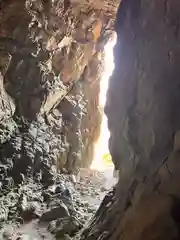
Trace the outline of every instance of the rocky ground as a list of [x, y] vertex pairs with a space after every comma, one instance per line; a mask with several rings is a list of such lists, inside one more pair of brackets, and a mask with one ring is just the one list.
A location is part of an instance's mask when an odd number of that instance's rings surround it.
[[24, 180], [21, 184], [15, 186], [10, 184], [5, 187], [4, 184], [1, 192], [0, 205], [0, 220], [1, 226], [0, 235], [0, 239], [9, 240], [34, 240], [49, 239], [47, 240], [56, 239], [78, 239], [78, 234], [92, 216], [96, 211], [108, 190], [105, 185], [107, 180], [105, 172], [99, 172], [95, 170], [85, 169], [81, 169], [79, 176], [75, 178], [75, 175], [57, 174], [54, 178], [54, 183], [48, 186], [45, 185], [35, 180], [30, 176]]

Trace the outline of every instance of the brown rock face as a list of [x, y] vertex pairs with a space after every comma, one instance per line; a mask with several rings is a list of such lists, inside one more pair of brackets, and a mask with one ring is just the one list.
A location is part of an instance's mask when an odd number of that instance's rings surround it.
[[[30, 148], [22, 154], [29, 159], [27, 164], [36, 165], [36, 161], [43, 161], [44, 158], [50, 158], [46, 162], [55, 163], [59, 170], [65, 169], [71, 172], [75, 171], [80, 166], [90, 165], [92, 160], [91, 154], [94, 142], [97, 137], [101, 119], [98, 108], [99, 83], [102, 70], [103, 56], [103, 48], [109, 38], [112, 31], [118, 1], [67, 1], [51, 0], [45, 1], [23, 0], [15, 1], [11, 0], [7, 1], [3, 0], [1, 6], [0, 51], [0, 107], [1, 111], [0, 116], [0, 138], [5, 145], [2, 145], [1, 158], [4, 159], [3, 164], [10, 157], [7, 149], [13, 145], [20, 144], [19, 147], [15, 146], [11, 152], [13, 154], [16, 148], [20, 150], [18, 157], [21, 156], [18, 164], [13, 171], [14, 172], [27, 162], [21, 157], [24, 146], [30, 146], [33, 139], [37, 139], [41, 127], [43, 128], [37, 148], [32, 155]], [[24, 172], [27, 167], [25, 164], [22, 171]], [[4, 135], [4, 128], [9, 130]], [[17, 130], [14, 137], [14, 129]]]
[[115, 58], [115, 70], [111, 78], [106, 109], [111, 136], [109, 145], [115, 166], [120, 171], [119, 182], [114, 191], [105, 198], [99, 210], [87, 229], [85, 230], [81, 239], [91, 240], [95, 239], [118, 240], [174, 240], [180, 239], [180, 167], [179, 140], [180, 118], [178, 107], [180, 103], [180, 70], [179, 66], [180, 58], [180, 33], [179, 29], [180, 19], [180, 4], [179, 0], [155, 1], [140, 1], [122, 0], [117, 14], [116, 27], [118, 39], [114, 52]]

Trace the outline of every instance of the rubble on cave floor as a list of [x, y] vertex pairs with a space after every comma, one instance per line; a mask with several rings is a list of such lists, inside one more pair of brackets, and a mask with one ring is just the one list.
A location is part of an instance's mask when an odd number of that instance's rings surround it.
[[46, 239], [50, 240], [57, 239], [74, 239], [76, 235], [88, 222], [97, 209], [108, 190], [105, 187], [106, 177], [104, 173], [88, 169], [81, 169], [79, 176], [75, 179], [74, 175], [58, 174], [54, 179], [54, 184], [49, 186], [45, 186], [29, 177], [25, 179], [22, 183], [17, 186], [5, 187], [1, 190], [3, 191], [0, 198], [0, 239], [9, 240], [37, 240]]

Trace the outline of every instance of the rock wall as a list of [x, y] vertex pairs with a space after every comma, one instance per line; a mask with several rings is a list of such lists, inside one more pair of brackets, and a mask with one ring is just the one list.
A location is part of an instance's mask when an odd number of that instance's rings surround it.
[[119, 183], [105, 198], [96, 214], [83, 234], [81, 239], [91, 240], [95, 239], [112, 240], [175, 240], [180, 239], [180, 161], [180, 113], [178, 109], [180, 102], [180, 70], [179, 66], [180, 58], [180, 1], [162, 0], [142, 1], [122, 0], [118, 12], [116, 22], [116, 29], [118, 36], [118, 40], [114, 50], [115, 62], [115, 69], [110, 82], [106, 110], [111, 137], [109, 143], [110, 149], [115, 166], [119, 171]]
[[[28, 0], [6, 1], [1, 2], [0, 55], [0, 127], [0, 134], [1, 144], [0, 149], [1, 163], [9, 166], [9, 173], [15, 180], [20, 181], [20, 175], [26, 173], [29, 166], [36, 175], [44, 175], [43, 179], [52, 180], [53, 172], [47, 178], [47, 171], [50, 171], [52, 164], [56, 165], [56, 169], [71, 172], [75, 171], [81, 166], [89, 165], [92, 161], [91, 154], [94, 142], [97, 137], [101, 119], [98, 108], [99, 83], [103, 64], [103, 48], [111, 34], [117, 5], [116, 1], [109, 2], [93, 1], [74, 1], [64, 0], [60, 1], [42, 0]], [[42, 170], [44, 165], [50, 170]]]

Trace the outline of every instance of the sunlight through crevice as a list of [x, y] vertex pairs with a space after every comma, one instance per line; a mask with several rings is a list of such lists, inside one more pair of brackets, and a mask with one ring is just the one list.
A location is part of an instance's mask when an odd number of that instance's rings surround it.
[[97, 141], [94, 148], [94, 156], [93, 161], [91, 167], [91, 169], [102, 170], [106, 169], [107, 165], [112, 167], [113, 169], [113, 162], [112, 164], [110, 153], [109, 154], [108, 142], [110, 135], [107, 123], [107, 118], [105, 114], [104, 113], [104, 109], [106, 102], [106, 96], [109, 84], [109, 80], [114, 68], [114, 62], [113, 49], [116, 43], [116, 34], [114, 33], [112, 37], [105, 46], [104, 51], [104, 70], [100, 84], [100, 85], [99, 106], [103, 113], [100, 134], [99, 138]]

